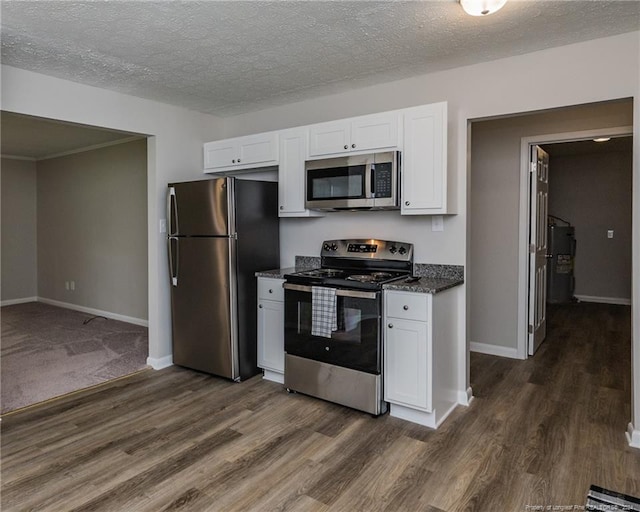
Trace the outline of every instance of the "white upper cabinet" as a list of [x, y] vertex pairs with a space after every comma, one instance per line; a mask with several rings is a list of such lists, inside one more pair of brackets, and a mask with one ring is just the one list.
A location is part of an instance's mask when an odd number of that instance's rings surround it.
[[404, 141], [402, 159], [401, 202], [401, 214], [408, 215], [440, 214], [451, 213], [447, 199], [447, 103], [443, 102], [414, 108], [406, 110], [404, 114]]
[[280, 132], [279, 164], [278, 177], [279, 217], [297, 217], [324, 216], [322, 212], [314, 211], [305, 209], [305, 163], [307, 152], [307, 144], [308, 130], [304, 128], [297, 128]]
[[396, 111], [359, 117], [344, 120], [313, 125], [309, 127], [309, 157], [317, 157], [331, 155], [336, 155], [355, 152], [398, 148], [399, 142], [400, 114]]
[[204, 144], [204, 166], [206, 172], [223, 172], [229, 170], [239, 170], [278, 165], [278, 133], [273, 131], [265, 133], [211, 142]]
[[306, 186], [305, 161], [323, 158], [382, 151], [401, 150], [400, 194], [402, 215], [441, 215], [454, 213], [453, 191], [448, 191], [447, 166], [447, 102], [432, 104], [289, 129], [211, 142], [204, 144], [204, 165], [206, 173], [230, 173], [266, 167], [278, 166], [279, 194], [279, 217], [302, 217], [323, 216], [324, 213], [305, 209]]

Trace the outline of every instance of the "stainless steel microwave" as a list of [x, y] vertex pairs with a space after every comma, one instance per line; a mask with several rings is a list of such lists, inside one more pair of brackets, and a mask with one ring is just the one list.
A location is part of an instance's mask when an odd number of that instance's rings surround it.
[[307, 161], [305, 165], [306, 181], [306, 208], [317, 210], [346, 210], [369, 209], [373, 210], [390, 209], [399, 209], [398, 177], [400, 170], [400, 152], [394, 151], [350, 156], [319, 160]]

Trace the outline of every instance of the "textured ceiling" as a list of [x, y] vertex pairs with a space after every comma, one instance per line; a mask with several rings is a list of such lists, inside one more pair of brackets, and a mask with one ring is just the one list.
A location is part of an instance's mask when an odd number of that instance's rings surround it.
[[2, 63], [20, 68], [222, 116], [226, 116], [400, 78], [640, 29], [640, 1], [511, 1], [499, 12], [484, 19], [465, 15], [456, 0], [407, 2], [403, 1], [121, 1], [45, 1], [2, 1]]
[[131, 138], [132, 134], [128, 133], [78, 125], [34, 117], [2, 112], [0, 118], [2, 128], [1, 135], [0, 153], [4, 156], [16, 156], [38, 160], [60, 154]]

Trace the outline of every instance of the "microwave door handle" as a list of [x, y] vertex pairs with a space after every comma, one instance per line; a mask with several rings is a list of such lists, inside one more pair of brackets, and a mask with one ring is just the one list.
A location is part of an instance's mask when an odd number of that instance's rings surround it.
[[370, 186], [371, 196], [375, 198], [376, 197], [375, 176], [375, 164], [372, 164], [370, 170], [370, 182], [371, 180]]
[[371, 198], [375, 197], [374, 182], [372, 178], [374, 170], [374, 166], [372, 163], [365, 171], [365, 183], [364, 198]]

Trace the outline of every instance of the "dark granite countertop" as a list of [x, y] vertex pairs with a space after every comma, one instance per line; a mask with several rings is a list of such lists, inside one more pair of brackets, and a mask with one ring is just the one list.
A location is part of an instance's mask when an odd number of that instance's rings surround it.
[[411, 282], [399, 281], [382, 286], [384, 290], [394, 290], [410, 292], [435, 294], [459, 285], [464, 283], [464, 267], [459, 265], [422, 264], [418, 263], [414, 265], [414, 276], [420, 277], [420, 281]]
[[289, 268], [275, 269], [273, 270], [259, 271], [255, 273], [255, 277], [259, 277], [276, 278], [283, 279], [285, 274], [287, 274], [298, 271], [303, 270], [303, 268], [293, 267], [287, 267]]
[[296, 256], [295, 261], [295, 267], [290, 267], [256, 272], [254, 276], [259, 277], [277, 278], [282, 279], [287, 274], [308, 270], [320, 267], [321, 263], [321, 259], [317, 257]]
[[396, 281], [396, 282], [383, 285], [383, 290], [392, 290], [409, 292], [435, 294], [459, 285], [463, 283], [465, 279], [459, 278], [444, 278], [422, 277], [417, 281], [408, 283], [404, 281]]
[[[421, 278], [417, 281], [408, 283], [404, 281], [400, 281], [384, 285], [382, 289], [389, 290], [394, 290], [421, 293], [435, 294], [464, 283], [464, 266], [455, 265], [414, 264], [414, 275]], [[286, 274], [316, 268], [320, 266], [320, 258], [296, 256], [294, 267], [290, 267], [256, 272], [255, 277], [262, 277], [283, 279]]]

